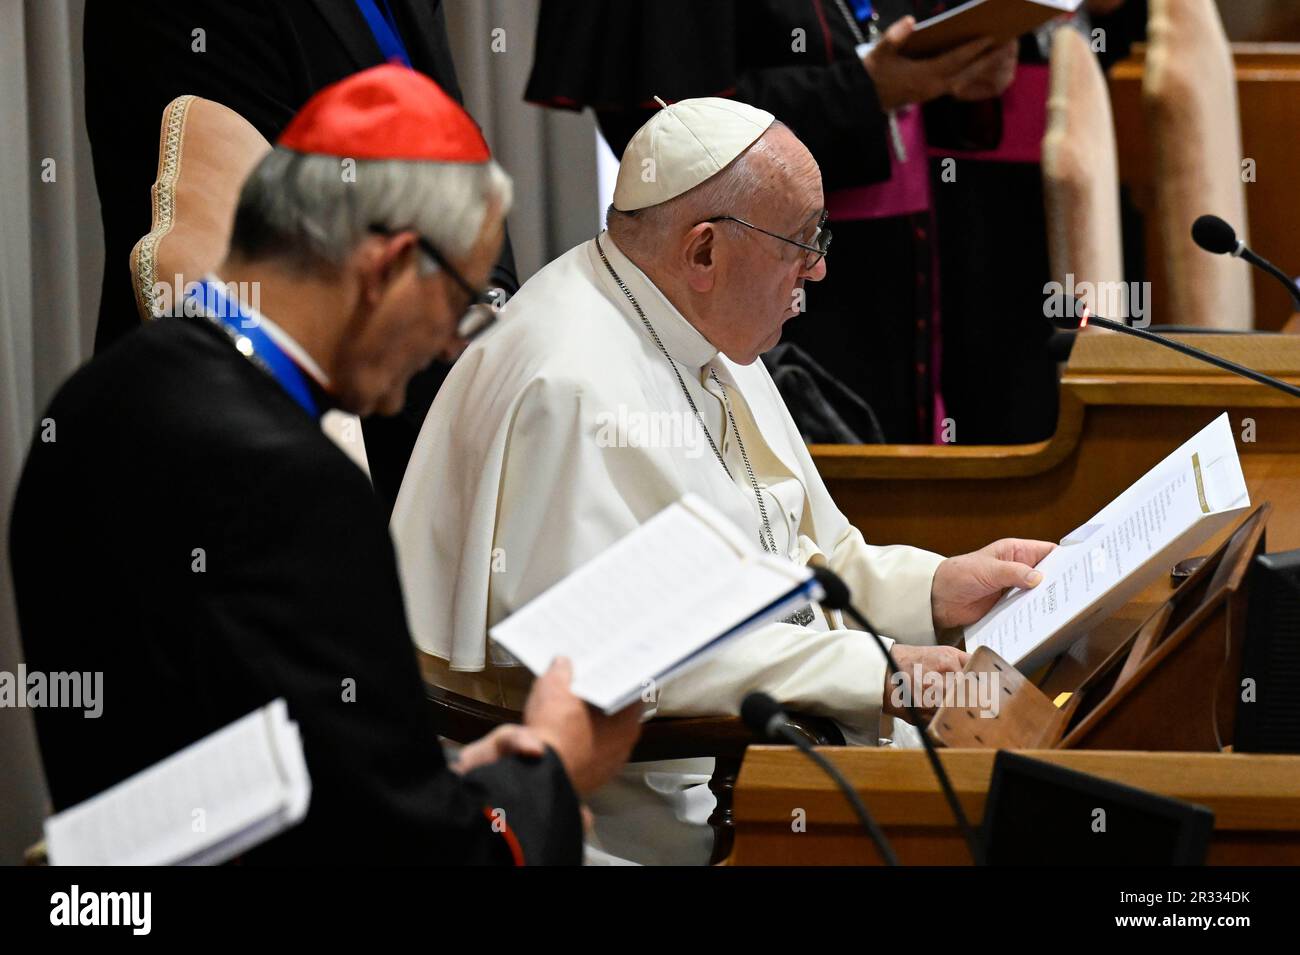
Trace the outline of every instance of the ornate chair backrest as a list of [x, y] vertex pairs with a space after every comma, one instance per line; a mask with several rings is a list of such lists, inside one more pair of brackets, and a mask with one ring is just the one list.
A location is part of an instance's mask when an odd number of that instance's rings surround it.
[[[152, 229], [135, 244], [129, 257], [136, 302], [142, 320], [150, 320], [178, 306], [187, 283], [198, 280], [218, 267], [226, 255], [240, 191], [251, 170], [273, 147], [245, 118], [222, 104], [193, 95], [182, 95], [167, 105], [162, 116], [157, 179], [152, 188]], [[322, 430], [362, 469], [370, 473], [359, 420], [353, 415], [331, 410], [322, 419]]]
[[1058, 29], [1053, 37], [1047, 131], [1043, 145], [1044, 188], [1052, 279], [1067, 287], [1082, 288], [1089, 307], [1099, 314], [1118, 319], [1127, 317], [1128, 295], [1114, 295], [1111, 302], [1098, 301], [1098, 289], [1119, 289], [1124, 279], [1117, 151], [1109, 92], [1103, 72], [1087, 40], [1073, 28]]
[[1218, 214], [1236, 227], [1240, 238], [1248, 242], [1242, 138], [1233, 54], [1214, 0], [1151, 0], [1143, 100], [1155, 161], [1156, 204], [1168, 278], [1164, 313], [1170, 323], [1240, 329], [1254, 328], [1252, 274], [1242, 263], [1202, 252], [1190, 238], [1191, 225], [1200, 214]]

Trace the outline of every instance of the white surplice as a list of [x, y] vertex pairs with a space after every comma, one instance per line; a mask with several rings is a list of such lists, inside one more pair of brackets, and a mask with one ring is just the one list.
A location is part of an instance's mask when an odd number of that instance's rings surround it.
[[[778, 550], [799, 563], [825, 562], [846, 580], [858, 604], [885, 636], [913, 644], [934, 643], [929, 591], [940, 556], [906, 546], [869, 546], [834, 505], [768, 372], [759, 360], [745, 367], [726, 359], [688, 321], [604, 233], [599, 239], [611, 264], [638, 301], [674, 363], [734, 479], [724, 470], [701, 432], [673, 369], [601, 261], [594, 240], [569, 251], [536, 274], [506, 306], [498, 326], [459, 358], [428, 412], [391, 518], [412, 633], [419, 648], [464, 672], [513, 663], [486, 639], [486, 630], [689, 491], [701, 495], [757, 541], [763, 521], [712, 370], [723, 384], [759, 485]], [[885, 662], [868, 635], [845, 627], [838, 613], [818, 610], [812, 626], [774, 623], [734, 641], [696, 669], [658, 689], [658, 716], [735, 714], [745, 693], [760, 688], [795, 710], [833, 717], [854, 741], [875, 744], [878, 735]], [[711, 759], [634, 765], [589, 801], [596, 816], [595, 845], [616, 857], [641, 862], [702, 863], [708, 859]]]

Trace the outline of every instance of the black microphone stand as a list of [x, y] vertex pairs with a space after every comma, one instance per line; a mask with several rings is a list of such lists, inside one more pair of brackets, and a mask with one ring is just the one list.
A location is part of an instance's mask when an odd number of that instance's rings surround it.
[[[818, 766], [836, 784], [852, 807], [860, 822], [888, 866], [900, 866], [899, 859], [881, 828], [869, 811], [854, 788], [832, 762], [816, 751], [810, 743], [791, 728], [785, 721], [787, 717], [774, 701], [770, 701], [770, 707], [777, 710], [777, 714], [763, 729], [767, 736], [780, 739], [796, 747]], [[751, 697], [762, 696], [766, 705], [771, 699], [764, 694], [751, 694]]]
[[[950, 780], [925, 729], [925, 723], [913, 703], [914, 690], [906, 696], [905, 704], [912, 724], [917, 727], [925, 752], [947, 802], [967, 844], [975, 866], [985, 865], [985, 856], [981, 839], [970, 823], [956, 796]], [[891, 679], [901, 673], [890, 651], [872, 624], [853, 605], [848, 587], [837, 575], [825, 568], [810, 568], [826, 594], [823, 606], [845, 611], [859, 626], [873, 638], [884, 656]]]
[[1276, 378], [1177, 341], [1169, 339], [1140, 328], [1090, 314], [1087, 308], [1081, 305], [1081, 327], [1092, 325], [1116, 331], [1154, 342], [1188, 356], [1265, 385], [1294, 397], [1300, 397], [1300, 388]]

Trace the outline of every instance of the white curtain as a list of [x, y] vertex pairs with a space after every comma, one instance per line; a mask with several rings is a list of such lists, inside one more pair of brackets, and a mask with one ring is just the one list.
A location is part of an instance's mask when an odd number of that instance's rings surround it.
[[467, 108], [480, 125], [497, 159], [514, 179], [514, 206], [508, 221], [520, 282], [566, 250], [594, 236], [603, 221], [603, 211], [598, 208], [595, 122], [591, 114], [546, 109], [525, 103], [522, 98], [532, 64], [538, 0], [444, 0], [450, 46]]
[[[99, 215], [82, 106], [81, 39], [83, 0], [0, 0], [0, 203], [0, 536], [3, 540], [3, 571], [0, 575], [0, 671], [15, 672], [20, 653], [9, 567], [8, 528], [13, 492], [39, 413], [60, 383], [91, 351], [103, 260]], [[0, 708], [0, 829], [0, 863], [18, 862], [23, 848], [38, 840], [47, 803], [29, 710]]]

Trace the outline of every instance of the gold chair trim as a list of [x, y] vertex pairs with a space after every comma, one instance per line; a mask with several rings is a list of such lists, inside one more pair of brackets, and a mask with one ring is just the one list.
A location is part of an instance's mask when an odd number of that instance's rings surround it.
[[153, 291], [156, 281], [156, 254], [159, 243], [172, 230], [174, 222], [175, 188], [181, 169], [183, 133], [189, 108], [196, 96], [187, 94], [172, 101], [165, 112], [162, 147], [160, 151], [158, 175], [152, 190], [153, 208], [153, 228], [136, 245], [136, 282], [137, 304], [143, 320], [158, 317], [153, 307]]

